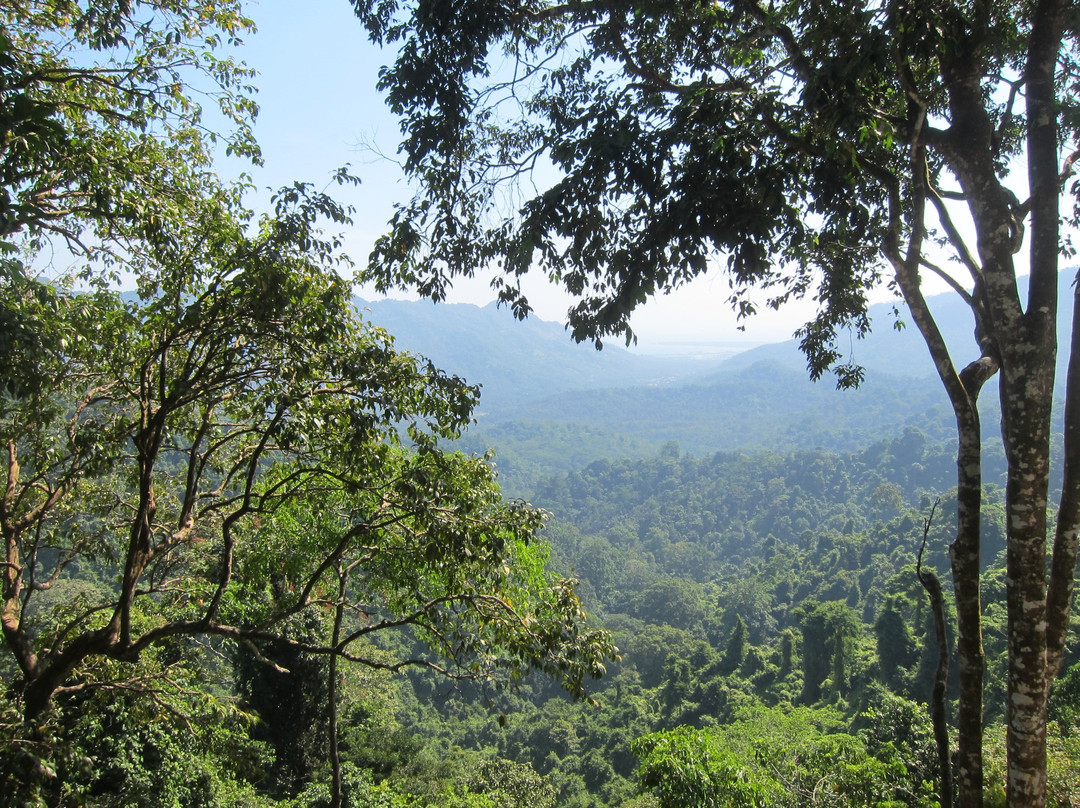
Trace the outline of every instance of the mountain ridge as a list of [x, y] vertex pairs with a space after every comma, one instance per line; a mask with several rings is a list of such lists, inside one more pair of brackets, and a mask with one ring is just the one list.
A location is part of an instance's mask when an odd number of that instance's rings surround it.
[[[461, 445], [471, 451], [496, 448], [500, 468], [516, 490], [524, 490], [541, 475], [573, 470], [593, 460], [649, 456], [670, 442], [694, 454], [731, 450], [819, 449], [852, 452], [915, 427], [933, 441], [953, 439], [953, 414], [918, 331], [913, 327], [893, 328], [897, 310], [892, 303], [875, 304], [869, 311], [874, 329], [864, 340], [852, 340], [850, 358], [866, 367], [866, 380], [858, 390], [837, 391], [829, 378], [811, 383], [796, 339], [755, 347], [726, 360], [684, 360], [680, 362], [636, 354], [610, 345], [598, 352], [589, 345], [574, 345], [562, 325], [534, 318], [517, 321], [510, 312], [495, 306], [399, 301], [363, 301], [368, 320], [393, 334], [399, 347], [421, 353], [446, 370], [483, 386], [477, 421]], [[955, 295], [940, 295], [929, 300], [947, 342], [961, 358], [973, 351], [969, 310]], [[997, 397], [989, 389], [980, 399], [985, 424], [997, 422]], [[1062, 292], [1069, 294], [1072, 273], [1062, 273]], [[1062, 328], [1071, 322], [1066, 311]]]
[[616, 346], [606, 346], [599, 352], [590, 344], [575, 344], [561, 324], [532, 317], [519, 321], [510, 312], [491, 303], [481, 307], [474, 304], [392, 300], [369, 301], [357, 298], [356, 304], [365, 320], [390, 332], [399, 348], [424, 355], [439, 367], [482, 386], [480, 414], [504, 418], [526, 402], [573, 391], [628, 386], [665, 386], [705, 376], [721, 367], [719, 361], [686, 359], [676, 360], [638, 355]]

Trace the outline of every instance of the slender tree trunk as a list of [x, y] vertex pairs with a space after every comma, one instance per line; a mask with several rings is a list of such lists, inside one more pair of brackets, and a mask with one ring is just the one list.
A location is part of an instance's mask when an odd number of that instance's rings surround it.
[[980, 584], [981, 580], [980, 544], [981, 480], [981, 430], [975, 401], [970, 398], [965, 402], [953, 402], [957, 417], [958, 433], [957, 533], [950, 550], [957, 618], [958, 673], [960, 692], [957, 715], [957, 771], [959, 808], [979, 808], [982, 804], [983, 764], [982, 760], [984, 653], [982, 640]]
[[1047, 640], [1048, 686], [1059, 673], [1063, 661], [1065, 644], [1068, 636], [1074, 587], [1074, 578], [1078, 557], [1078, 530], [1080, 526], [1080, 285], [1080, 276], [1074, 279], [1072, 333], [1066, 385], [1064, 416], [1064, 452], [1063, 477], [1047, 596], [1048, 635]]
[[[338, 742], [338, 669], [339, 657], [337, 653], [331, 653], [329, 662], [327, 698], [328, 698], [328, 715], [329, 753], [332, 775], [330, 808], [340, 808], [343, 804], [343, 792], [341, 763]], [[344, 612], [344, 600], [348, 577], [347, 571], [339, 568], [339, 591], [335, 608], [332, 639], [332, 647], [337, 648], [340, 638]]]
[[939, 790], [940, 808], [953, 808], [953, 784], [946, 696], [950, 652], [946, 628], [944, 598], [940, 581], [933, 571], [922, 572], [922, 558], [937, 502], [925, 522], [922, 548], [918, 555], [917, 575], [930, 600], [934, 621], [938, 658], [931, 698], [931, 714], [937, 750], [940, 777]]
[[1050, 424], [1056, 361], [1058, 258], [1060, 250], [1060, 202], [1058, 109], [1056, 75], [1068, 2], [1061, 0], [1039, 0], [1034, 4], [1025, 73], [1028, 173], [1030, 196], [1030, 278], [1026, 312], [1014, 321], [1002, 320], [1011, 339], [1002, 344], [1001, 392], [1003, 433], [1009, 469], [1006, 490], [1007, 546], [1007, 600], [1009, 624], [1009, 662], [1007, 714], [1008, 802], [1010, 808], [1042, 808], [1046, 802], [1046, 734], [1047, 702], [1053, 672], [1048, 655], [1046, 571], [1047, 507], [1050, 466]]
[[[957, 534], [950, 548], [957, 611], [960, 696], [958, 714], [957, 801], [960, 808], [981, 808], [983, 796], [982, 740], [984, 657], [981, 620], [980, 514], [981, 510], [981, 429], [977, 406], [978, 396], [984, 384], [999, 368], [990, 343], [982, 343], [983, 356], [957, 373], [948, 348], [923, 297], [917, 269], [921, 255], [920, 246], [914, 242], [903, 260], [895, 251], [892, 257], [898, 283], [913, 319], [927, 346], [954, 412], [958, 436], [957, 465]], [[969, 299], [980, 332], [984, 311], [979, 298]], [[914, 175], [925, 174], [925, 164], [920, 160], [915, 162]], [[921, 208], [916, 214], [921, 223]]]
[[[1002, 382], [1002, 410], [1009, 469], [1006, 488], [1007, 548], [1007, 603], [1009, 632], [1008, 697], [1007, 710], [1008, 736], [1008, 805], [1039, 808], [1045, 804], [1046, 730], [1048, 681], [1047, 672], [1045, 564], [1047, 520], [1046, 514], [1049, 471], [1049, 422], [1052, 385], [1052, 365], [1050, 374], [1010, 370], [1016, 359], [1007, 360]], [[1030, 353], [1047, 350], [1052, 358], [1053, 347], [1031, 344]]]
[[[1009, 808], [1042, 808], [1046, 800], [1046, 725], [1050, 670], [1048, 665], [1046, 567], [1047, 515], [1050, 466], [1050, 434], [1056, 359], [1057, 265], [1056, 247], [1051, 253], [1033, 245], [1027, 310], [1017, 315], [1004, 306], [994, 315], [1001, 328], [1002, 364], [1000, 383], [1003, 441], [1007, 462], [1006, 503], [1007, 567], [1006, 590], [1008, 622], [1007, 749], [1008, 766], [1007, 797]], [[1032, 242], [1050, 239], [1057, 245], [1056, 205], [1052, 224], [1032, 215]]]

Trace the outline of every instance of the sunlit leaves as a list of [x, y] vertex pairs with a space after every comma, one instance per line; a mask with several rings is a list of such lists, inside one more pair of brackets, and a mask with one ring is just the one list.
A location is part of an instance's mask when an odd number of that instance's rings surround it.
[[789, 806], [855, 806], [901, 804], [929, 806], [935, 803], [926, 789], [914, 794], [907, 791], [906, 772], [899, 760], [870, 755], [862, 739], [844, 731], [836, 713], [806, 708], [790, 710], [756, 707], [742, 710], [733, 724], [709, 730], [680, 729], [646, 736], [635, 741], [632, 749], [642, 762], [639, 771], [642, 785], [653, 791], [662, 806], [700, 805], [715, 808], [759, 808]]
[[[215, 143], [222, 136], [226, 151], [256, 160], [259, 152], [250, 132], [255, 110], [247, 67], [213, 51], [225, 40], [234, 43], [253, 26], [233, 0], [208, 3], [182, 0], [150, 4], [104, 0], [81, 7], [68, 4], [21, 2], [6, 4], [0, 20], [0, 149], [0, 235], [6, 240], [21, 231], [31, 242], [49, 234], [80, 253], [99, 252], [116, 240], [132, 250], [131, 238], [167, 243], [173, 218], [205, 191]], [[198, 96], [210, 97], [226, 126], [222, 130], [206, 125]]]
[[[548, 577], [543, 550], [533, 542], [543, 514], [523, 503], [503, 502], [488, 458], [444, 452], [440, 444], [468, 426], [478, 390], [421, 358], [395, 350], [388, 334], [361, 321], [339, 273], [337, 242], [318, 229], [324, 219], [345, 223], [348, 212], [302, 183], [282, 192], [275, 211], [250, 235], [228, 201], [210, 197], [168, 248], [138, 255], [142, 281], [138, 296], [78, 292], [31, 283], [23, 293], [12, 282], [9, 309], [41, 335], [24, 362], [34, 387], [5, 398], [4, 438], [12, 453], [0, 519], [8, 546], [5, 634], [25, 678], [27, 713], [37, 716], [69, 678], [101, 659], [129, 660], [192, 635], [283, 642], [309, 654], [341, 654], [379, 669], [418, 664], [458, 677], [509, 680], [540, 667], [577, 694], [615, 652], [606, 633], [590, 629], [571, 583]], [[287, 630], [294, 620], [340, 606], [350, 616], [341, 642], [291, 640]], [[388, 659], [366, 641], [372, 633], [398, 629], [428, 643], [431, 655]], [[104, 583], [74, 593], [67, 612], [45, 609], [48, 589], [67, 590], [72, 573], [91, 567]]]

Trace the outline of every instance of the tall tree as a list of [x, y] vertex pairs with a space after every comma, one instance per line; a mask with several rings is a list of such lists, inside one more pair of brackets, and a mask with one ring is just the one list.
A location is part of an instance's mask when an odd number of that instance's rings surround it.
[[[528, 271], [541, 272], [579, 298], [567, 320], [575, 339], [632, 338], [628, 317], [638, 305], [707, 271], [720, 255], [734, 289], [728, 301], [742, 317], [754, 311], [753, 289], [765, 289], [769, 305], [811, 296], [818, 313], [797, 332], [814, 379], [832, 369], [842, 387], [859, 383], [863, 371], [841, 352], [839, 334], [867, 332], [867, 292], [889, 278], [905, 300], [954, 408], [958, 434], [959, 519], [951, 548], [960, 658], [959, 781], [961, 805], [980, 804], [983, 667], [979, 595], [980, 425], [977, 401], [984, 384], [998, 373], [1008, 471], [1009, 804], [1039, 807], [1045, 799], [1046, 696], [1060, 664], [1070, 614], [1080, 521], [1079, 330], [1074, 326], [1065, 391], [1064, 482], [1047, 570], [1051, 408], [1054, 404], [1059, 257], [1070, 248], [1060, 230], [1062, 217], [1075, 224], [1077, 207], [1064, 207], [1076, 154], [1077, 10], [1068, 0], [849, 3], [742, 0], [457, 3], [449, 8], [432, 0], [353, 0], [375, 40], [396, 47], [396, 62], [380, 76], [390, 107], [402, 117], [404, 167], [417, 182], [417, 198], [399, 207], [371, 262], [372, 275], [385, 287], [403, 283], [440, 299], [455, 276], [498, 268], [493, 285], [521, 317], [530, 311], [518, 281]], [[924, 300], [926, 275], [942, 279], [970, 306], [975, 344], [946, 345]], [[1026, 295], [1016, 284], [1025, 264], [1031, 273]]]
[[[340, 658], [381, 669], [421, 666], [455, 678], [515, 677], [539, 667], [576, 692], [613, 652], [606, 633], [589, 630], [571, 583], [549, 576], [534, 537], [543, 515], [525, 504], [502, 501], [488, 460], [442, 449], [469, 424], [478, 391], [416, 356], [396, 351], [388, 334], [361, 322], [352, 305], [338, 238], [320, 232], [322, 222], [348, 225], [348, 211], [302, 183], [283, 189], [258, 221], [242, 206], [242, 189], [220, 184], [212, 170], [212, 139], [194, 97], [206, 90], [237, 125], [231, 147], [256, 156], [245, 126], [254, 110], [242, 86], [245, 69], [213, 55], [214, 44], [249, 25], [232, 2], [96, 0], [86, 4], [26, 1], [0, 11], [0, 101], [3, 186], [0, 198], [0, 335], [7, 359], [0, 374], [0, 533], [4, 548], [0, 605], [7, 704], [21, 715], [20, 737], [41, 741], [58, 696], [112, 688], [161, 692], [180, 687], [168, 671], [140, 675], [139, 657], [153, 653], [183, 661], [198, 643], [235, 643]], [[298, 638], [290, 624], [328, 609], [343, 615], [330, 638]], [[408, 631], [412, 650], [395, 657], [373, 648], [372, 635]], [[67, 244], [78, 285], [49, 274]], [[20, 798], [53, 793], [43, 782], [20, 781]], [[124, 297], [112, 289], [119, 274], [135, 279], [138, 291]], [[1, 751], [19, 756], [43, 748], [14, 739]], [[48, 779], [49, 765], [12, 766]], [[78, 594], [47, 602], [48, 590]]]
[[[386, 334], [361, 324], [351, 310], [348, 284], [316, 259], [322, 244], [309, 226], [314, 212], [289, 194], [277, 218], [263, 222], [260, 235], [247, 239], [236, 222], [216, 220], [194, 228], [172, 267], [157, 272], [152, 293], [137, 303], [110, 292], [58, 294], [43, 312], [36, 299], [7, 301], [12, 309], [57, 337], [58, 349], [39, 352], [35, 394], [4, 398], [0, 419], [6, 452], [0, 525], [6, 548], [3, 611], [4, 646], [21, 673], [15, 688], [26, 721], [40, 721], [56, 694], [88, 686], [86, 662], [100, 657], [131, 661], [149, 647], [212, 635], [232, 642], [269, 641], [309, 653], [342, 655], [378, 668], [420, 664], [453, 676], [487, 676], [542, 666], [576, 690], [610, 650], [604, 635], [588, 631], [570, 585], [546, 577], [532, 539], [542, 515], [524, 505], [502, 502], [486, 459], [441, 452], [437, 440], [456, 435], [468, 422], [476, 391], [415, 357], [394, 351]], [[289, 618], [337, 601], [337, 564], [351, 571], [345, 607], [353, 619], [337, 643], [296, 641], [285, 631]], [[116, 583], [93, 594], [78, 612], [43, 624], [34, 607], [40, 594], [89, 566]], [[361, 641], [376, 632], [411, 628], [450, 665], [422, 655], [389, 661], [364, 651]], [[273, 597], [266, 589], [276, 580], [283, 583]]]

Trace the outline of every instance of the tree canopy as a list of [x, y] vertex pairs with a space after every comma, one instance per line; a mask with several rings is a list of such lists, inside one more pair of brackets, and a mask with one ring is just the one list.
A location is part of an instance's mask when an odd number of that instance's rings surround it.
[[[729, 302], [740, 317], [754, 312], [751, 290], [764, 289], [770, 306], [807, 296], [817, 304], [816, 316], [797, 331], [813, 378], [833, 370], [841, 387], [859, 383], [863, 372], [842, 350], [841, 334], [867, 332], [867, 292], [887, 279], [902, 296], [952, 403], [957, 425], [959, 505], [952, 554], [960, 655], [959, 796], [965, 806], [982, 803], [981, 729], [983, 677], [979, 552], [982, 437], [977, 397], [996, 373], [1002, 404], [1002, 437], [1008, 461], [1009, 797], [1012, 806], [1044, 804], [1046, 706], [1051, 681], [1060, 669], [1075, 576], [1080, 503], [1074, 371], [1065, 387], [1064, 481], [1055, 528], [1048, 521], [1052, 409], [1054, 405], [1059, 258], [1072, 250], [1061, 221], [1076, 224], [1074, 168], [1077, 144], [1075, 8], [1064, 0], [880, 4], [772, 2], [461, 2], [450, 7], [427, 0], [356, 0], [354, 7], [375, 40], [396, 49], [395, 61], [380, 77], [389, 105], [402, 119], [404, 167], [417, 182], [417, 195], [398, 209], [372, 257], [370, 273], [385, 289], [402, 283], [440, 299], [455, 276], [494, 270], [498, 295], [522, 317], [530, 311], [519, 278], [536, 270], [577, 297], [567, 319], [575, 339], [631, 336], [628, 317], [637, 306], [721, 264], [733, 284]], [[925, 301], [923, 277], [941, 278], [970, 308], [975, 339], [969, 346], [946, 345]], [[1031, 279], [1023, 297], [1016, 280], [1027, 269]], [[1047, 568], [1047, 541], [1053, 535], [1053, 561]]]
[[0, 118], [3, 122], [0, 209], [0, 234], [6, 237], [20, 231], [32, 239], [54, 234], [83, 250], [125, 238], [159, 239], [183, 219], [175, 214], [193, 201], [192, 184], [211, 189], [209, 164], [219, 140], [227, 152], [258, 161], [260, 152], [250, 129], [256, 113], [250, 70], [220, 49], [226, 44], [235, 45], [255, 27], [238, 2], [97, 0], [87, 4], [17, 0], [0, 11]]
[[[281, 190], [260, 218], [243, 207], [243, 187], [223, 184], [213, 172], [212, 132], [196, 99], [205, 92], [235, 126], [225, 135], [230, 149], [257, 158], [248, 127], [253, 110], [244, 67], [214, 54], [219, 44], [251, 27], [235, 3], [52, 2], [8, 5], [0, 18], [0, 109], [4, 115], [0, 335], [7, 358], [0, 389], [2, 582], [4, 715], [19, 714], [1, 749], [5, 794], [57, 803], [67, 787], [54, 766], [57, 701], [113, 691], [183, 711], [195, 688], [211, 701], [220, 696], [200, 674], [220, 648], [241, 646], [264, 666], [277, 667], [269, 648], [394, 671], [417, 665], [454, 678], [511, 681], [536, 668], [552, 675], [577, 695], [615, 652], [606, 633], [589, 628], [571, 582], [550, 575], [535, 537], [544, 515], [524, 503], [502, 500], [489, 459], [442, 448], [468, 426], [479, 391], [420, 357], [395, 350], [391, 336], [363, 322], [354, 308], [340, 240], [319, 228], [349, 225], [349, 211], [302, 182]], [[136, 290], [121, 295], [114, 283], [134, 279]], [[374, 639], [396, 631], [404, 635], [395, 644]], [[305, 619], [325, 630], [297, 632]]]

